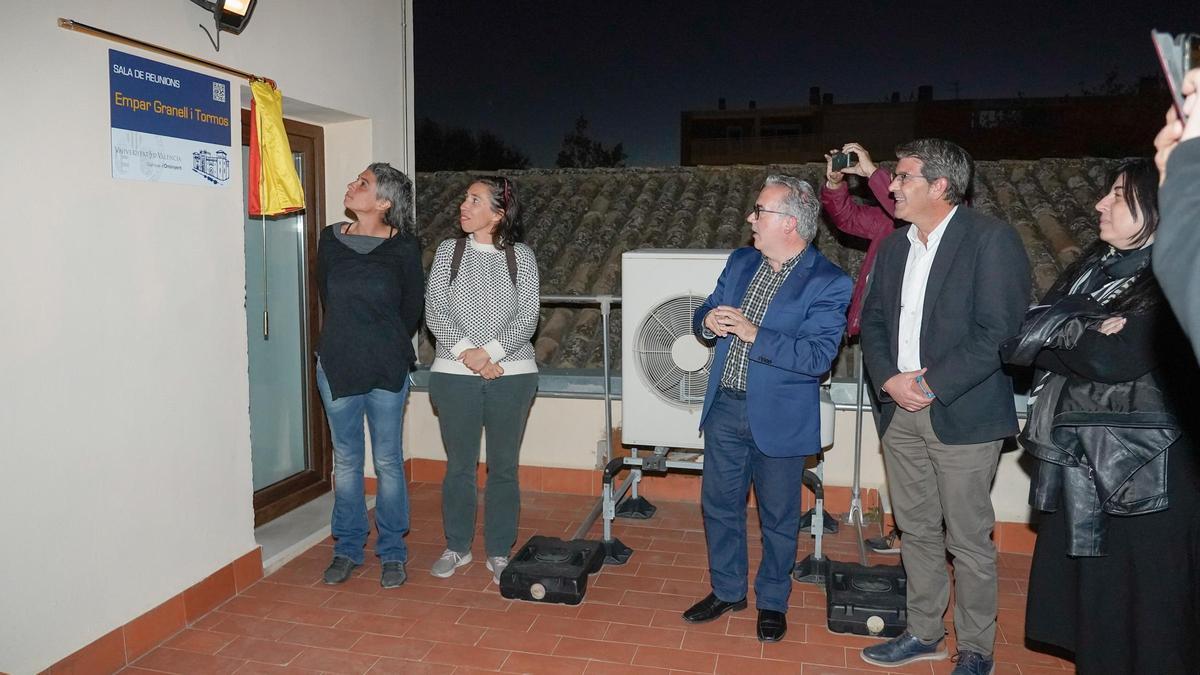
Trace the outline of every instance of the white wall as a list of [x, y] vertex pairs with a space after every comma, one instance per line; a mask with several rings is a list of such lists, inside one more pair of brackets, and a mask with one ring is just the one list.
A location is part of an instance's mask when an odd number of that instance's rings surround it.
[[[3, 399], [0, 403], [0, 542], [0, 671], [23, 673], [39, 670], [173, 596], [255, 547], [252, 524], [240, 166], [235, 165], [229, 187], [219, 188], [123, 181], [111, 179], [107, 62], [110, 47], [204, 72], [202, 68], [57, 28], [56, 17], [70, 18], [274, 78], [286, 96], [366, 120], [331, 129], [331, 158], [350, 174], [328, 178], [330, 204], [337, 206], [344, 184], [371, 159], [391, 160], [403, 169], [411, 134], [411, 101], [405, 97], [411, 64], [405, 44], [404, 3], [394, 0], [328, 4], [311, 0], [261, 3], [243, 36], [225, 35], [218, 55], [197, 26], [206, 15], [183, 0], [59, 0], [54, 3], [22, 3], [7, 10], [0, 32], [7, 57], [2, 72], [4, 124], [0, 126], [0, 184], [5, 197], [0, 252], [0, 344]], [[237, 144], [241, 129], [235, 112], [232, 137]]]
[[325, 155], [325, 176], [326, 212], [323, 222], [332, 223], [347, 219], [342, 198], [348, 185], [372, 160], [371, 140], [372, 136], [371, 120], [354, 120], [340, 123], [328, 124], [323, 126], [326, 150]]

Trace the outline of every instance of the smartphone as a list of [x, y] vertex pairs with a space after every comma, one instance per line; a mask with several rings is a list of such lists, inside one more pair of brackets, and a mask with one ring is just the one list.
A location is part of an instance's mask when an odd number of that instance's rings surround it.
[[1181, 89], [1185, 74], [1193, 68], [1200, 67], [1200, 35], [1189, 33], [1176, 36], [1160, 31], [1152, 30], [1151, 35], [1154, 46], [1171, 94], [1176, 113], [1180, 120], [1186, 122], [1187, 117], [1183, 111], [1184, 99]]

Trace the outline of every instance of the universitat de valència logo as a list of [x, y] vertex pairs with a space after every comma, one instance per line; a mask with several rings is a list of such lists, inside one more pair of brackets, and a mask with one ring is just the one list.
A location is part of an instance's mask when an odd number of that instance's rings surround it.
[[229, 179], [230, 171], [230, 164], [227, 153], [222, 150], [211, 152], [207, 150], [200, 150], [193, 153], [193, 171], [201, 175], [214, 184], [223, 183]]

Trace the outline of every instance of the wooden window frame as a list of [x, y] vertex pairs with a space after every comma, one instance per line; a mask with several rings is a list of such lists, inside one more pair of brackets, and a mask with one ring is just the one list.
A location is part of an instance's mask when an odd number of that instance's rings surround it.
[[[307, 421], [307, 469], [257, 491], [253, 494], [254, 526], [258, 527], [330, 491], [333, 461], [331, 437], [316, 382], [315, 357], [305, 355], [305, 394], [309, 413]], [[307, 305], [305, 309], [309, 345], [314, 349], [320, 334], [322, 320], [316, 278], [316, 261], [319, 236], [324, 224], [324, 150], [323, 129], [318, 126], [285, 119], [284, 124], [293, 151], [301, 152], [305, 198], [305, 256]], [[242, 146], [248, 146], [250, 139], [250, 111], [243, 109], [241, 113], [242, 123]]]

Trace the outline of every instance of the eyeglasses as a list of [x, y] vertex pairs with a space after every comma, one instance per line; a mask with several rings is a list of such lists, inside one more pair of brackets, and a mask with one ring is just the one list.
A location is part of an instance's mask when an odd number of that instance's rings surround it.
[[902, 172], [894, 174], [893, 181], [898, 181], [901, 185], [905, 184], [908, 180], [915, 179], [929, 180], [921, 175]]
[[746, 214], [747, 217], [753, 216], [753, 219], [757, 221], [761, 216], [762, 213], [770, 213], [787, 216], [792, 215], [784, 212], [762, 208], [761, 205], [756, 204]]

